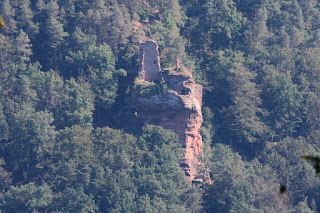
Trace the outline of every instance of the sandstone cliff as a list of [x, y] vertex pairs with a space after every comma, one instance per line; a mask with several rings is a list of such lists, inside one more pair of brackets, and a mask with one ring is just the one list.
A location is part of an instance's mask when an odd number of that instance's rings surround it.
[[[153, 41], [148, 41], [150, 45], [143, 43], [140, 58], [139, 80], [141, 84], [155, 80], [162, 80], [161, 84], [166, 86], [164, 90], [163, 88], [159, 94], [152, 93], [146, 97], [140, 96], [135, 97], [135, 106], [139, 119], [145, 123], [157, 125], [161, 126], [166, 129], [170, 129], [179, 135], [179, 142], [183, 148], [183, 153], [184, 161], [181, 165], [189, 179], [194, 180], [196, 173], [196, 168], [199, 163], [198, 157], [201, 153], [202, 143], [202, 138], [200, 134], [200, 129], [202, 122], [201, 104], [202, 102], [202, 86], [195, 83], [190, 73], [184, 69], [178, 71], [174, 69], [168, 70], [160, 70], [159, 67], [158, 55], [149, 54], [148, 50], [151, 50], [153, 53], [158, 50], [153, 49], [155, 42]], [[147, 62], [149, 66], [145, 66], [143, 62]], [[155, 67], [151, 67], [153, 63]], [[157, 69], [160, 71], [155, 73]], [[151, 75], [147, 73], [151, 71]], [[149, 49], [146, 48], [147, 45]]]

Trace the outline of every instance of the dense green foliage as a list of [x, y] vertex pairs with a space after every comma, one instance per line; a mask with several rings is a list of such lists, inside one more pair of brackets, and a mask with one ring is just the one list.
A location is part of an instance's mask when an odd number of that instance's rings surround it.
[[[311, 164], [300, 159], [302, 155], [320, 156], [320, 34], [320, 2], [315, 0], [149, 0], [142, 1], [116, 0], [1, 0], [0, 13], [6, 25], [0, 29], [0, 208], [2, 212], [204, 212], [246, 213], [251, 212], [316, 212], [320, 209], [319, 180]], [[183, 66], [189, 69], [196, 80], [204, 86], [203, 110], [204, 120], [201, 131], [205, 148], [197, 174], [205, 181], [200, 187], [191, 185], [180, 168], [181, 158], [181, 146], [175, 143], [178, 135], [156, 126], [147, 125], [140, 129], [136, 122], [130, 98], [132, 94], [144, 97], [167, 92], [166, 84], [141, 84], [133, 81], [136, 76], [139, 40], [150, 38], [158, 41], [162, 67], [174, 68], [177, 57], [181, 59]], [[287, 185], [286, 193], [279, 194], [279, 185]]]

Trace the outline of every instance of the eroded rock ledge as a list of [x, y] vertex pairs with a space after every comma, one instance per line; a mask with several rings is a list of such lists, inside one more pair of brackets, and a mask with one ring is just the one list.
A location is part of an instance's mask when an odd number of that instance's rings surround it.
[[[156, 43], [153, 41], [148, 41], [140, 44], [140, 54], [139, 79], [139, 83], [147, 85], [149, 82], [156, 81], [158, 85], [161, 85], [161, 91], [157, 94], [152, 93], [135, 97], [135, 106], [138, 116], [144, 123], [152, 124], [161, 126], [166, 129], [170, 129], [179, 135], [179, 142], [183, 148], [183, 152], [184, 162], [180, 165], [184, 170], [190, 180], [195, 180], [196, 168], [199, 163], [198, 157], [201, 153], [202, 143], [202, 138], [200, 134], [200, 129], [202, 122], [201, 103], [202, 105], [202, 86], [195, 83], [190, 73], [185, 69], [175, 69], [161, 70], [159, 63], [159, 57]], [[149, 84], [156, 85], [151, 83]]]

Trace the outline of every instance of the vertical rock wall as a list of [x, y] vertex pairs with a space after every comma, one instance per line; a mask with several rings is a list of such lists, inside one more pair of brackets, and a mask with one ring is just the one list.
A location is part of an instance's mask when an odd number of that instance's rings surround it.
[[[198, 159], [201, 153], [202, 143], [202, 138], [200, 134], [200, 129], [202, 122], [201, 104], [202, 102], [202, 86], [195, 83], [191, 75], [187, 70], [183, 69], [179, 72], [172, 70], [161, 71], [160, 68], [159, 61], [156, 61], [156, 66], [150, 64], [155, 58], [159, 59], [159, 55], [145, 54], [158, 52], [155, 41], [148, 41], [140, 45], [142, 54], [140, 63], [139, 79], [145, 81], [156, 80], [163, 79], [167, 85], [168, 91], [162, 95], [156, 94], [147, 98], [137, 97], [135, 100], [135, 105], [138, 116], [138, 119], [142, 120], [145, 123], [157, 125], [161, 126], [166, 129], [170, 129], [179, 135], [179, 143], [182, 145], [183, 151], [184, 162], [180, 165], [184, 170], [190, 180], [195, 180], [196, 168], [200, 163]], [[155, 73], [157, 69], [159, 73]]]

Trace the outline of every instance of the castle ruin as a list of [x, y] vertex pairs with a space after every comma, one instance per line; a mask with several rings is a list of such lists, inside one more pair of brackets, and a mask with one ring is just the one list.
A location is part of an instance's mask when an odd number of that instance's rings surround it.
[[179, 135], [179, 142], [182, 146], [183, 150], [182, 154], [184, 159], [180, 166], [184, 170], [187, 177], [192, 181], [196, 180], [196, 172], [197, 166], [201, 163], [198, 158], [201, 154], [202, 144], [202, 138], [200, 134], [200, 129], [202, 122], [201, 104], [202, 100], [202, 86], [195, 83], [191, 75], [184, 67], [180, 67], [180, 59], [176, 69], [167, 69], [161, 70], [158, 49], [157, 45], [155, 41], [150, 40], [140, 44], [140, 62], [138, 76], [141, 81], [160, 81], [163, 83], [167, 84], [167, 92], [163, 94], [154, 94], [150, 97], [137, 97], [135, 103], [136, 112], [139, 116], [139, 120], [143, 123], [158, 125], [166, 129], [172, 130]]

